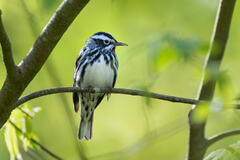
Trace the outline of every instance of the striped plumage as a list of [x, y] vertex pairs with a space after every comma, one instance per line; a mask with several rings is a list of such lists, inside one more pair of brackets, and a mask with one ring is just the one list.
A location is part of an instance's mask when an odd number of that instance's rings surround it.
[[[117, 76], [118, 63], [117, 58], [115, 51], [116, 46], [122, 46], [127, 44], [117, 42], [113, 37], [113, 36], [108, 33], [104, 32], [98, 32], [89, 38], [83, 48], [80, 52], [76, 62], [74, 76], [74, 81], [73, 86], [76, 87], [88, 88], [90, 89], [95, 87], [98, 88], [113, 88], [115, 84]], [[84, 138], [88, 140], [92, 139], [92, 134], [93, 116], [94, 110], [99, 104], [102, 100], [105, 94], [99, 93], [79, 93], [75, 92], [73, 95], [73, 99], [75, 112], [78, 112], [79, 108], [79, 96], [81, 99], [81, 121], [80, 123], [78, 137], [80, 140]]]

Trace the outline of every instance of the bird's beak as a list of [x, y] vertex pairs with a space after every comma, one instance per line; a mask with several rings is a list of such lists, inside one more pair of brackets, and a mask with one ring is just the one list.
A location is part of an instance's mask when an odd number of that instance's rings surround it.
[[115, 46], [129, 46], [126, 44], [121, 42], [117, 42], [116, 41]]

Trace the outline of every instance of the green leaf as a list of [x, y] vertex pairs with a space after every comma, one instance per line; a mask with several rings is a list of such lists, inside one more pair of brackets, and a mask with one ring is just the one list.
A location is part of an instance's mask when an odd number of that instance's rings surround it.
[[206, 45], [201, 41], [194, 38], [181, 39], [177, 37], [173, 34], [168, 33], [160, 36], [159, 35], [151, 39], [148, 44], [149, 56], [150, 63], [149, 64], [151, 69], [155, 72], [163, 69], [173, 64], [177, 61], [182, 60], [186, 61], [190, 59], [200, 53], [206, 53]]
[[170, 48], [168, 43], [167, 42], [165, 38], [165, 36], [159, 36], [150, 40], [148, 44], [149, 54], [149, 61], [151, 71], [155, 72], [160, 71], [167, 67], [171, 64], [176, 60], [176, 53], [174, 49]]
[[239, 141], [235, 144], [233, 144], [223, 149], [219, 149], [215, 151], [214, 151], [208, 155], [208, 156], [203, 159], [206, 160], [239, 160], [240, 154], [240, 141]]
[[226, 71], [223, 71], [219, 73], [217, 77], [217, 85], [219, 89], [220, 93], [220, 98], [223, 100], [224, 104], [230, 104], [234, 98], [235, 96], [234, 92], [234, 88], [230, 77], [227, 73]]
[[15, 128], [8, 122], [7, 122], [4, 134], [5, 138], [5, 142], [7, 146], [7, 148], [10, 154], [11, 160], [21, 160], [22, 158], [21, 154], [19, 150], [19, 148], [17, 136]]
[[167, 67], [172, 64], [177, 57], [176, 54], [175, 50], [174, 50], [170, 48], [164, 48], [161, 53], [156, 59], [155, 62], [155, 66], [159, 69], [165, 67]]
[[164, 38], [169, 44], [174, 51], [175, 49], [175, 53], [176, 52], [179, 58], [185, 61], [190, 59], [190, 58], [194, 56], [198, 53], [205, 52], [206, 45], [201, 41], [194, 38], [189, 38], [181, 39], [171, 34], [167, 34]]
[[[32, 117], [33, 117], [41, 110], [40, 107], [38, 107], [32, 108], [32, 107], [28, 105], [25, 105], [20, 108], [29, 114], [27, 115], [18, 109], [15, 109], [11, 114], [10, 119], [22, 132], [22, 133], [17, 130], [16, 129], [16, 128], [9, 123], [6, 124], [5, 136], [5, 140], [10, 154], [13, 159], [21, 159], [21, 155], [19, 150], [18, 147], [18, 140], [22, 141], [23, 147], [26, 152], [28, 149], [29, 148], [33, 148], [37, 149], [38, 148], [31, 140], [31, 138], [35, 138], [33, 139], [38, 140], [36, 134], [33, 132], [31, 123]], [[31, 117], [27, 116], [30, 115], [31, 115]]]
[[[33, 108], [27, 104], [23, 104], [25, 105], [21, 107], [20, 108], [26, 112], [32, 117], [34, 117], [37, 113], [41, 111], [41, 108], [39, 107], [35, 107]], [[28, 115], [23, 115], [26, 116]]]
[[42, 9], [46, 10], [44, 11], [48, 11], [51, 10], [58, 2], [59, 4], [59, 0], [43, 0], [41, 1], [42, 5]]
[[210, 109], [209, 104], [199, 104], [197, 108], [193, 111], [193, 119], [195, 123], [203, 123], [201, 122], [205, 121], [209, 114]]

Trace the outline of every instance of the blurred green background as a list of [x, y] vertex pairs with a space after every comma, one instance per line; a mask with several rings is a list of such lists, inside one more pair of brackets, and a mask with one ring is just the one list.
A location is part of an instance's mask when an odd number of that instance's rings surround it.
[[[61, 86], [72, 86], [75, 61], [79, 51], [83, 47], [86, 40], [95, 32], [104, 31], [111, 33], [117, 40], [127, 43], [129, 47], [122, 47], [117, 49], [119, 64], [119, 72], [115, 88], [141, 89], [158, 93], [191, 98], [196, 97], [201, 78], [201, 73], [212, 32], [219, 0], [151, 0], [147, 1], [141, 0], [92, 0], [86, 6], [66, 32], [56, 47], [45, 65], [26, 89], [23, 95], [39, 90]], [[153, 160], [157, 159], [172, 160], [182, 160], [186, 156], [188, 140], [188, 127], [187, 118], [191, 105], [177, 104], [163, 101], [146, 99], [146, 98], [112, 94], [108, 102], [105, 98], [95, 112], [93, 139], [89, 141], [77, 141], [77, 131], [80, 115], [74, 113], [71, 94], [61, 94], [48, 96], [33, 100], [28, 103], [32, 107], [39, 106], [43, 109], [36, 115], [32, 121], [33, 130], [42, 144], [64, 159], [74, 160], [79, 159], [81, 153], [90, 159], [108, 159]], [[26, 54], [43, 28], [62, 1], [58, 0], [1, 0], [0, 4], [4, 24], [12, 45], [15, 60], [18, 64]], [[218, 83], [215, 94], [215, 99], [226, 101], [233, 100], [240, 90], [240, 76], [239, 72], [240, 46], [240, 2], [237, 1], [232, 21], [230, 36], [221, 68], [224, 74], [224, 84]], [[222, 111], [210, 113], [206, 129], [207, 136], [232, 128], [240, 128], [240, 112], [230, 109]], [[20, 142], [20, 147], [24, 159], [53, 159], [41, 150], [29, 150], [25, 154]], [[0, 132], [0, 160], [9, 159], [9, 155], [4, 139], [4, 127]], [[209, 149], [208, 153], [214, 150], [236, 142], [240, 137], [236, 136], [220, 141]], [[4, 66], [0, 61], [0, 84], [2, 85], [6, 74]]]

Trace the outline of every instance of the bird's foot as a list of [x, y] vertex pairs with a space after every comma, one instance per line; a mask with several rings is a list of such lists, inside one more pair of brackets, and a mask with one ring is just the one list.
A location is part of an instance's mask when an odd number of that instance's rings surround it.
[[92, 86], [88, 86], [86, 89], [88, 94], [89, 99], [91, 96], [92, 91], [93, 93], [93, 87]]

